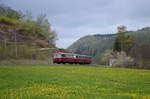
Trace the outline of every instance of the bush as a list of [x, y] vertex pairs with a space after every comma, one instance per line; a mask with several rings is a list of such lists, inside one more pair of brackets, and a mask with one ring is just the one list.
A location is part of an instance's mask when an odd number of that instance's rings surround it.
[[117, 67], [133, 67], [134, 65], [134, 59], [128, 56], [120, 56], [115, 59], [112, 59], [113, 63], [112, 66]]

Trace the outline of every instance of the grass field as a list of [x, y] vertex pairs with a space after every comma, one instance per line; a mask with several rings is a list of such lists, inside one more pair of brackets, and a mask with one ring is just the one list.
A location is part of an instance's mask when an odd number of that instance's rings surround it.
[[117, 68], [96, 67], [84, 66], [1, 66], [0, 69], [0, 99], [150, 99], [150, 71], [146, 70], [127, 69]]

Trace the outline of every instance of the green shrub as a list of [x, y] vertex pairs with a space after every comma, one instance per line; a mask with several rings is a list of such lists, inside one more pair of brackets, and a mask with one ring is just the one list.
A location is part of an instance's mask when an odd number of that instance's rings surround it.
[[22, 22], [18, 20], [12, 19], [4, 16], [0, 16], [0, 23], [8, 24], [13, 25], [23, 24], [22, 23]]

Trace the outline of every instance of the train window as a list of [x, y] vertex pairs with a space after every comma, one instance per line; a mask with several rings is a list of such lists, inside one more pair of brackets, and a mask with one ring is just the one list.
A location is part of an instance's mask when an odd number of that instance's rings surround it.
[[61, 58], [61, 55], [58, 55], [58, 58]]
[[62, 54], [62, 57], [66, 57], [66, 55], [64, 54]]

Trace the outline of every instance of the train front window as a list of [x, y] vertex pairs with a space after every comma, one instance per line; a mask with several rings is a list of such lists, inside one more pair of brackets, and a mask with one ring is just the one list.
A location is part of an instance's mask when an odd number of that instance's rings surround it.
[[52, 57], [57, 58], [61, 58], [61, 55], [57, 54], [56, 54]]
[[64, 54], [62, 54], [62, 57], [66, 57], [66, 55]]
[[57, 54], [52, 57], [57, 58]]

